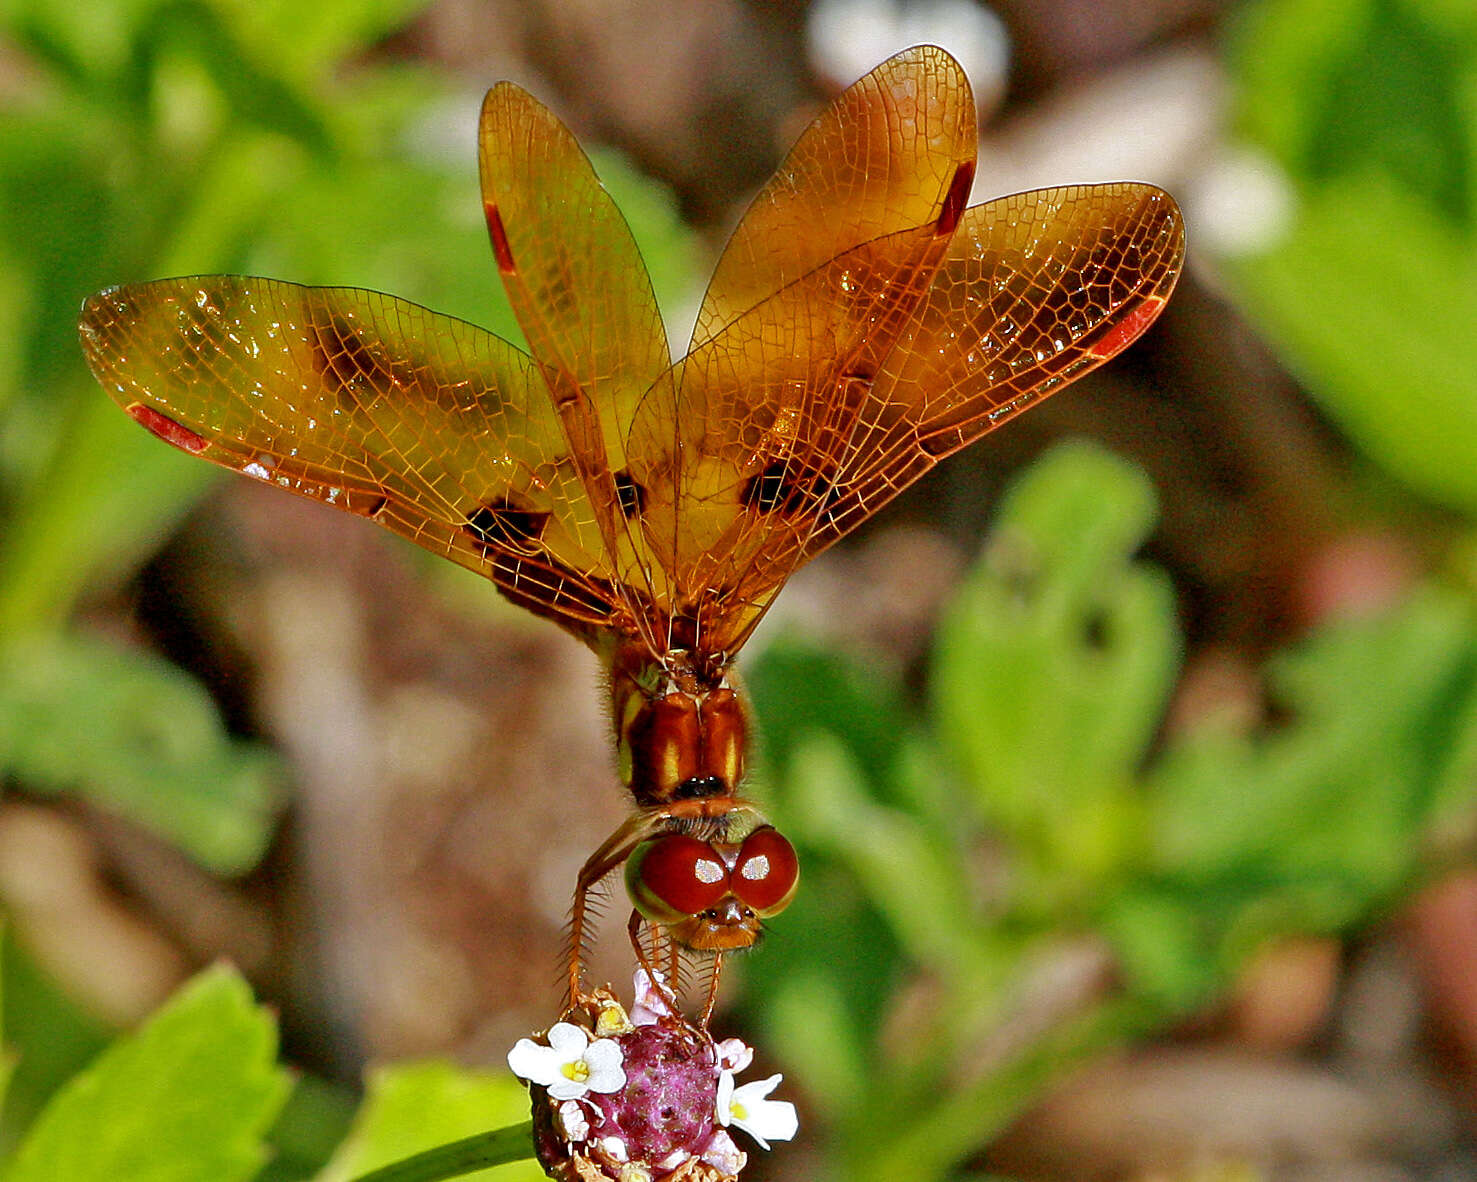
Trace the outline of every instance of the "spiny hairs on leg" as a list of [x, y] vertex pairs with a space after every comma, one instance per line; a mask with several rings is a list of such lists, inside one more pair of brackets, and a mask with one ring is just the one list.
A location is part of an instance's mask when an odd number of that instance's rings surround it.
[[670, 967], [671, 985], [674, 992], [681, 997], [686, 995], [692, 979], [692, 960], [698, 954], [677, 945], [675, 941], [669, 941], [668, 959]]
[[[576, 1001], [575, 993], [582, 982], [573, 979], [576, 965], [580, 978], [592, 951], [597, 929], [611, 900], [612, 894], [609, 875], [595, 883], [581, 896], [577, 895], [565, 924], [564, 955], [561, 975], [568, 974], [570, 994], [567, 1000], [570, 1005]], [[576, 938], [576, 924], [579, 932]]]

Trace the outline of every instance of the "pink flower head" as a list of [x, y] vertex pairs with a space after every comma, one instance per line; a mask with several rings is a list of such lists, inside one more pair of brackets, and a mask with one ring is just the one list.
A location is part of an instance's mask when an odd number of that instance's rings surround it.
[[768, 1099], [780, 1076], [756, 1084], [734, 1085], [734, 1075], [749, 1065], [754, 1053], [741, 1039], [729, 1038], [720, 1043], [675, 1010], [664, 982], [640, 973], [636, 979], [636, 995], [629, 1020], [608, 988], [580, 998], [542, 1040], [522, 1039], [508, 1056], [511, 1067], [531, 1085], [537, 1156], [549, 1175], [564, 1182], [628, 1182], [636, 1178], [659, 1178], [673, 1182], [735, 1182], [748, 1160], [726, 1128], [740, 1127], [767, 1149], [767, 1140], [793, 1137], [797, 1124], [793, 1105]]

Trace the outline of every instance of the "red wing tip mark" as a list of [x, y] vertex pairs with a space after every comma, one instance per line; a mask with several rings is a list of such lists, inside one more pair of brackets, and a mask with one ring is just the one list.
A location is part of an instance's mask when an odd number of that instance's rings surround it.
[[516, 269], [510, 245], [498, 210], [495, 204], [489, 202], [485, 204], [485, 215], [497, 264], [502, 273], [513, 273]]
[[936, 224], [936, 233], [941, 236], [952, 235], [961, 219], [971, 192], [977, 163], [971, 160], [962, 163], [957, 167], [946, 194]]
[[138, 423], [155, 436], [168, 443], [192, 454], [202, 454], [208, 446], [208, 440], [149, 406], [139, 403], [133, 403], [126, 408], [126, 412]]
[[1126, 348], [1153, 323], [1166, 303], [1166, 299], [1160, 295], [1146, 299], [1120, 320], [1109, 328], [1100, 339], [1089, 346], [1088, 351], [1091, 356], [1100, 360], [1107, 360], [1115, 356]]

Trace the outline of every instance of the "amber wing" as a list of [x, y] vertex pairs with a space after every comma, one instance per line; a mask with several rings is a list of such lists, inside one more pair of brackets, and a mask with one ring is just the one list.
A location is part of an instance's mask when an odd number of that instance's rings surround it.
[[837, 98], [809, 127], [750, 206], [721, 256], [698, 316], [690, 353], [640, 402], [626, 447], [632, 475], [645, 493], [642, 524], [652, 552], [670, 576], [666, 607], [669, 645], [725, 656], [733, 649], [711, 627], [718, 614], [738, 611], [738, 596], [753, 595], [743, 610], [756, 611], [777, 589], [783, 574], [761, 586], [738, 588], [751, 564], [801, 545], [813, 523], [796, 514], [767, 513], [779, 499], [800, 507], [793, 487], [843, 446], [847, 407], [835, 393], [877, 369], [926, 296], [968, 200], [976, 146], [973, 97], [958, 63], [938, 48], [925, 45], [892, 57]]
[[1176, 282], [1183, 256], [1183, 226], [1173, 199], [1153, 186], [1127, 183], [1049, 189], [1000, 199], [965, 211], [937, 267], [891, 268], [889, 261], [908, 249], [909, 233], [895, 234], [847, 252], [782, 289], [734, 321], [683, 362], [670, 412], [655, 403], [652, 411], [680, 423], [681, 540], [676, 567], [701, 645], [709, 651], [731, 653], [743, 642], [789, 573], [872, 514], [932, 465], [1124, 349], [1154, 320]]
[[624, 604], [607, 579], [604, 543], [536, 366], [527, 355], [485, 330], [385, 295], [352, 289], [316, 288], [238, 276], [208, 276], [113, 288], [88, 298], [79, 328], [86, 357], [103, 388], [137, 420], [171, 443], [281, 488], [370, 519], [494, 581], [510, 598], [583, 634], [624, 623]]
[[941, 217], [954, 223], [968, 202], [977, 149], [976, 110], [971, 87], [959, 63], [937, 46], [921, 45], [897, 53], [841, 93], [808, 126], [741, 218], [717, 263], [696, 320], [689, 352], [695, 351], [756, 305], [856, 247], [900, 231], [913, 230]]
[[666, 600], [665, 570], [651, 555], [643, 533], [634, 523], [643, 506], [643, 490], [633, 481], [624, 451], [636, 404], [672, 362], [665, 330], [644, 265], [628, 226], [568, 129], [532, 96], [511, 83], [501, 83], [486, 94], [480, 122], [479, 155], [484, 210], [501, 279], [548, 389], [549, 415], [557, 422], [582, 483], [607, 555], [608, 575], [616, 592], [625, 598], [629, 618], [651, 647], [659, 647], [653, 608]]
[[[547, 385], [609, 556], [611, 579], [653, 655], [704, 644], [693, 630], [692, 589], [709, 585], [704, 558], [717, 542], [699, 505], [707, 474], [683, 464], [693, 430], [731, 432], [752, 417], [782, 420], [827, 383], [808, 372], [799, 386], [784, 360], [785, 324], [736, 335], [728, 327], [778, 292], [860, 244], [888, 240], [870, 252], [866, 296], [819, 314], [871, 318], [865, 346], [880, 349], [922, 296], [967, 200], [975, 152], [974, 103], [960, 66], [942, 50], [921, 46], [889, 60], [845, 92], [816, 119], [751, 206], [729, 243], [696, 321], [695, 349], [724, 336], [742, 357], [707, 346], [713, 365], [784, 376], [786, 385], [759, 382], [702, 408], [678, 405], [678, 383], [685, 367], [670, 369], [667, 344], [650, 285], [629, 230], [569, 132], [546, 109], [517, 87], [501, 84], [487, 95], [481, 124], [481, 176], [489, 229], [504, 285]], [[828, 369], [848, 362], [840, 342]], [[737, 561], [741, 550], [717, 544], [718, 553]], [[837, 330], [856, 338], [855, 324]]]

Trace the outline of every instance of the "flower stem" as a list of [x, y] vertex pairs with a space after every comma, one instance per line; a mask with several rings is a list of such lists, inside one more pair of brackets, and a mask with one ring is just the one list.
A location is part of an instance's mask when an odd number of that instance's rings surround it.
[[530, 1121], [448, 1143], [414, 1155], [359, 1176], [353, 1182], [430, 1182], [457, 1177], [493, 1166], [533, 1157], [532, 1125]]

